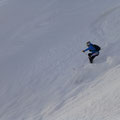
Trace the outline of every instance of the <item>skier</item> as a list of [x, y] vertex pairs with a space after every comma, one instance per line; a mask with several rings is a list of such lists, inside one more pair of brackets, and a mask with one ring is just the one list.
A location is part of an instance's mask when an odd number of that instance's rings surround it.
[[101, 48], [97, 45], [93, 44], [92, 44], [89, 40], [86, 44], [88, 48], [82, 51], [83, 52], [85, 52], [89, 50], [91, 52], [87, 54], [89, 55], [88, 56], [90, 63], [93, 63], [93, 59], [100, 54], [99, 53], [99, 52]]

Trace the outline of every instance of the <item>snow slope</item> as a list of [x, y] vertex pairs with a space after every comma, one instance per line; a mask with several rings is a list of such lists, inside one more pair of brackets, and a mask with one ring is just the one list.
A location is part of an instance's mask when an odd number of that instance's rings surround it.
[[[120, 37], [119, 33], [120, 29], [120, 0], [44, 0], [0, 0], [0, 73], [0, 120], [102, 120], [120, 120], [120, 82], [119, 80], [120, 64], [119, 49], [120, 43], [119, 41]], [[102, 46], [101, 54], [95, 59], [95, 63], [92, 65], [88, 63], [87, 54], [80, 52], [86, 47], [85, 42], [89, 40]]]

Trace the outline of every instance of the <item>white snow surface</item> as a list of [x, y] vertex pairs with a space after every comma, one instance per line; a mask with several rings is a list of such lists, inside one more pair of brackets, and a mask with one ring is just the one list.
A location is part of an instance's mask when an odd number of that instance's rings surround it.
[[[0, 0], [0, 120], [120, 120], [120, 58], [119, 54], [120, 48], [120, 0]], [[87, 52], [82, 54], [82, 50], [86, 48], [85, 43], [88, 41], [100, 45], [102, 49], [99, 56], [95, 58], [94, 64], [90, 64], [88, 61]]]

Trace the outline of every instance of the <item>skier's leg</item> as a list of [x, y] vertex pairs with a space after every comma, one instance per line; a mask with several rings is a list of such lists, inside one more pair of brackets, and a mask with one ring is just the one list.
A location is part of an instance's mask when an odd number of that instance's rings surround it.
[[91, 56], [91, 63], [93, 63], [94, 58], [100, 54], [97, 52], [95, 54], [94, 52]]
[[88, 53], [88, 57], [91, 64], [92, 62], [92, 58], [91, 60], [92, 53]]
[[92, 56], [91, 59], [91, 63], [93, 63], [93, 61], [96, 56]]
[[90, 58], [92, 54], [93, 53], [88, 53], [88, 57]]

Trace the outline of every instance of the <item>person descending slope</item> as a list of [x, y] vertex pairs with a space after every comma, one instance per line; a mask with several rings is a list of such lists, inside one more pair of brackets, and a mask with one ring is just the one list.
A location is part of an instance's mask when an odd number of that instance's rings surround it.
[[89, 50], [91, 52], [87, 54], [89, 55], [88, 56], [90, 63], [93, 63], [93, 59], [100, 54], [99, 53], [99, 52], [101, 49], [98, 45], [92, 44], [89, 40], [86, 44], [88, 48], [82, 51], [83, 52], [85, 52]]

